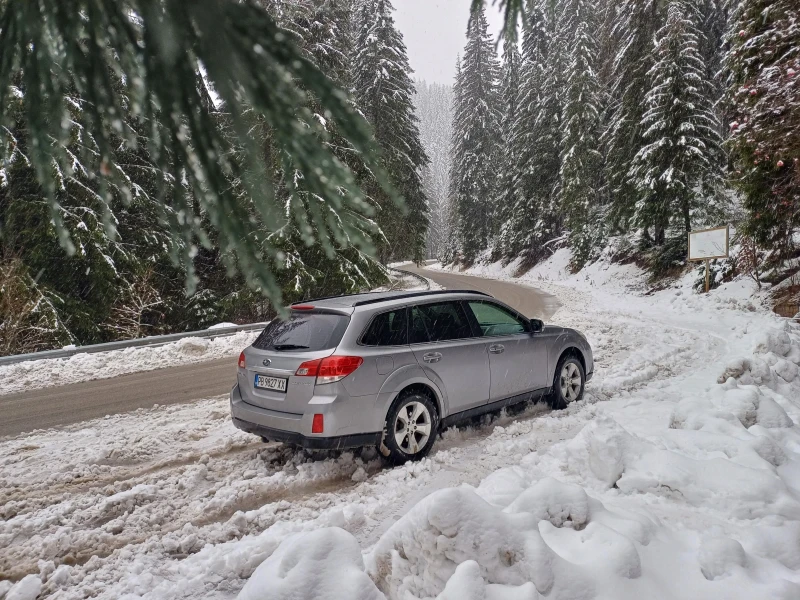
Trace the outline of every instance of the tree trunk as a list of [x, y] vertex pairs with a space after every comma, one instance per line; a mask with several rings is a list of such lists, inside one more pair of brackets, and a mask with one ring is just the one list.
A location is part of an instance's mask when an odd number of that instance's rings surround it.
[[658, 246], [662, 246], [665, 242], [665, 228], [662, 224], [655, 225], [655, 244]]
[[685, 230], [687, 235], [691, 232], [691, 222], [690, 207], [688, 198], [684, 198], [682, 202], [682, 209], [684, 221]]

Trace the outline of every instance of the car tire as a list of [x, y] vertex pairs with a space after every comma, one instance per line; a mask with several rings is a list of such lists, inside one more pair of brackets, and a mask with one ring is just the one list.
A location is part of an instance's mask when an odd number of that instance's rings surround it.
[[561, 410], [566, 409], [568, 404], [576, 402], [582, 399], [584, 392], [586, 379], [584, 369], [579, 359], [573, 355], [568, 354], [561, 357], [558, 363], [555, 371], [552, 391], [549, 397], [549, 402], [554, 410]]
[[387, 414], [383, 438], [378, 448], [380, 454], [393, 464], [402, 464], [408, 461], [420, 460], [428, 454], [434, 445], [439, 425], [439, 416], [435, 405], [427, 395], [417, 392], [413, 392], [406, 394], [402, 394], [393, 402]]

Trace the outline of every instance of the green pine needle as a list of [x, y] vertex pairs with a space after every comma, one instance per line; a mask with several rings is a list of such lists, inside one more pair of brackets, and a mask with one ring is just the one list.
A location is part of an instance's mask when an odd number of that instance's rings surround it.
[[[208, 246], [212, 229], [219, 245], [252, 284], [278, 304], [281, 292], [274, 273], [282, 255], [268, 235], [279, 230], [292, 215], [299, 225], [308, 219], [328, 246], [321, 204], [337, 213], [348, 243], [357, 250], [371, 251], [375, 228], [354, 175], [325, 145], [327, 134], [306, 107], [310, 94], [357, 152], [390, 198], [398, 201], [381, 166], [368, 126], [341, 91], [307, 59], [262, 7], [249, 0], [8, 0], [0, 5], [0, 126], [12, 126], [8, 104], [12, 81], [25, 95], [24, 114], [30, 158], [63, 247], [69, 254], [76, 250], [62, 221], [54, 171], [72, 172], [67, 146], [70, 91], [85, 100], [82, 123], [93, 142], [92, 163], [84, 165], [94, 177], [108, 215], [112, 192], [130, 198], [129, 182], [112, 168], [114, 143], [146, 143], [153, 166], [172, 176], [163, 178], [159, 199], [175, 239], [182, 239], [183, 259], [191, 275], [191, 259], [198, 245]], [[302, 186], [308, 200], [305, 209], [288, 212], [277, 202], [262, 150], [248, 132], [253, 112], [268, 126], [274, 146], [291, 157], [293, 166], [303, 174]], [[224, 132], [221, 120], [209, 110], [203, 77], [218, 95], [230, 129]], [[146, 140], [139, 139], [123, 124], [131, 112], [147, 126]], [[113, 235], [112, 219], [107, 218], [107, 227]], [[191, 293], [194, 283], [190, 274], [188, 286]]]

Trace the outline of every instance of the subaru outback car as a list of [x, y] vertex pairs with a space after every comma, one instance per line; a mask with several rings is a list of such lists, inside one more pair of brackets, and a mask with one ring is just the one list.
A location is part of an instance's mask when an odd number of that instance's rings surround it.
[[581, 399], [585, 384], [593, 374], [593, 355], [587, 339], [577, 331], [529, 319], [489, 295], [474, 291], [434, 291], [370, 293], [320, 299], [291, 305], [288, 318], [273, 320], [238, 359], [237, 382], [229, 395], [234, 426], [270, 441], [282, 441], [314, 450], [374, 446], [389, 460], [398, 463], [423, 457], [432, 449], [438, 431], [459, 421], [515, 403], [547, 398], [556, 409]]

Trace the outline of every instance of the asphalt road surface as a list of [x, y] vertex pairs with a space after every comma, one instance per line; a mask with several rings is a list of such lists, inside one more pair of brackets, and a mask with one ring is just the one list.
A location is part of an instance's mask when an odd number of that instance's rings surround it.
[[[0, 437], [15, 435], [33, 430], [61, 426], [118, 413], [160, 405], [182, 403], [220, 395], [229, 391], [235, 381], [235, 357], [224, 359], [137, 373], [98, 380], [0, 396]], [[423, 270], [425, 276], [448, 289], [477, 290], [489, 293], [529, 317], [547, 320], [559, 307], [556, 298], [533, 288], [511, 283], [436, 271]], [[404, 270], [422, 273], [422, 269], [405, 265]]]

